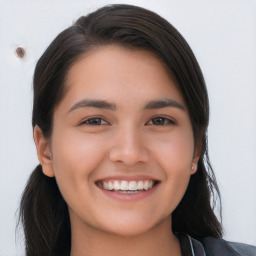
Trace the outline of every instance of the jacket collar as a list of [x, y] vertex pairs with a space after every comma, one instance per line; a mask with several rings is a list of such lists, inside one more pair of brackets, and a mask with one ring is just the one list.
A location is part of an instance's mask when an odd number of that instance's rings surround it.
[[181, 246], [182, 256], [206, 256], [206, 254], [202, 244], [197, 240], [193, 238], [192, 239], [189, 235], [182, 233], [176, 233], [177, 236], [179, 240]]

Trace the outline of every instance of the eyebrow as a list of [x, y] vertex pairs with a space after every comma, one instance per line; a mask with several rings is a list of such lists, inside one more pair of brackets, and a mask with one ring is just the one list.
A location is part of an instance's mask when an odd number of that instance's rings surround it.
[[180, 110], [185, 110], [185, 107], [180, 103], [174, 100], [170, 99], [162, 99], [158, 100], [150, 101], [149, 104], [148, 102], [144, 109], [156, 109], [168, 107], [172, 107], [182, 109]]
[[[84, 99], [76, 103], [69, 109], [68, 113], [80, 108], [86, 108], [86, 107], [90, 108], [94, 108], [110, 110], [115, 111], [117, 108], [116, 104], [108, 102], [109, 101], [101, 100], [88, 99]], [[149, 102], [145, 105], [144, 109], [156, 109], [170, 107], [178, 108], [182, 110], [185, 110], [185, 107], [183, 105], [176, 101], [171, 99], [161, 99], [157, 100], [154, 100]]]
[[87, 99], [83, 99], [75, 104], [69, 109], [68, 113], [77, 109], [82, 108], [88, 107], [90, 108], [94, 108], [105, 109], [115, 111], [117, 107], [116, 106], [115, 104], [108, 102], [104, 100], [99, 100]]

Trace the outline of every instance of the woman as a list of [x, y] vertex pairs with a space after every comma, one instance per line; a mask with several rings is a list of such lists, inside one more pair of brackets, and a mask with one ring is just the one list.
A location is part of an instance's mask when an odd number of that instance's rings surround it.
[[166, 21], [154, 13], [138, 7], [125, 5], [114, 5], [105, 7], [77, 20], [75, 24], [58, 35], [37, 63], [34, 76], [34, 100], [32, 121], [36, 146], [40, 163], [31, 175], [22, 198], [20, 216], [24, 227], [27, 255], [158, 255], [256, 255], [254, 247], [221, 241], [222, 227], [213, 210], [213, 205], [219, 197], [219, 192], [207, 153], [207, 130], [209, 115], [208, 97], [203, 77], [199, 66], [191, 50], [181, 35]]

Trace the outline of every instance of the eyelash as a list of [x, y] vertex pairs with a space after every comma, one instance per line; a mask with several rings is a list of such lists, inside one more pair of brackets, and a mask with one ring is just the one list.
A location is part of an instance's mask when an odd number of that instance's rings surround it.
[[[97, 126], [110, 124], [102, 118], [100, 117], [92, 117], [90, 118], [89, 118], [83, 121], [83, 123], [82, 121], [80, 125], [86, 125]], [[90, 121], [96, 121], [94, 120], [102, 121], [100, 122], [104, 121], [106, 123], [102, 124], [102, 123], [100, 124], [90, 123]]]
[[[175, 125], [176, 123], [175, 121], [169, 118], [162, 116], [157, 116], [155, 117], [154, 117], [147, 122], [146, 125], [164, 126], [169, 125]], [[92, 117], [83, 121], [80, 125], [86, 125], [97, 126], [110, 124], [102, 118], [100, 117]], [[154, 124], [154, 121], [160, 122], [160, 124]], [[161, 122], [165, 122], [163, 123], [161, 125]], [[100, 124], [98, 123], [97, 122], [100, 122]], [[104, 122], [104, 124], [101, 123]], [[95, 122], [96, 121], [96, 124]]]
[[[148, 123], [147, 121], [147, 125], [163, 126], [171, 125], [175, 125], [176, 123], [173, 119], [162, 116], [157, 116], [153, 117]], [[156, 121], [157, 121], [157, 118], [159, 122], [160, 120], [164, 122], [163, 124], [155, 124], [154, 125], [153, 120]], [[151, 122], [153, 124], [148, 124]]]

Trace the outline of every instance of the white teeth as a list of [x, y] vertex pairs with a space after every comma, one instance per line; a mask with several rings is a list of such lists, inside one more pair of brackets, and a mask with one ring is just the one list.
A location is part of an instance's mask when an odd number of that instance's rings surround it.
[[113, 184], [113, 183], [109, 181], [108, 184], [108, 188], [109, 190], [113, 190], [114, 189]]
[[149, 189], [149, 182], [147, 181], [145, 182], [144, 183], [144, 189], [147, 190]]
[[102, 185], [103, 188], [105, 189], [109, 189], [108, 184], [108, 182], [104, 181]]
[[113, 190], [114, 188], [113, 184], [111, 184], [113, 183], [109, 181], [109, 182], [104, 181], [102, 185], [103, 188], [109, 190]]
[[123, 191], [124, 193], [129, 191], [130, 192], [135, 192], [139, 190], [148, 190], [152, 188], [154, 184], [154, 181], [150, 180], [131, 181], [123, 180], [111, 180], [109, 181], [103, 181], [102, 185], [101, 185], [104, 189], [109, 190]]
[[137, 188], [138, 190], [142, 190], [144, 188], [143, 181], [139, 181], [137, 184]]
[[121, 190], [129, 190], [129, 185], [127, 181], [123, 180], [121, 182]]
[[114, 190], [120, 190], [121, 188], [119, 181], [114, 181]]
[[129, 184], [128, 187], [129, 185], [129, 190], [137, 190], [137, 186], [136, 181], [131, 181], [127, 184]]

